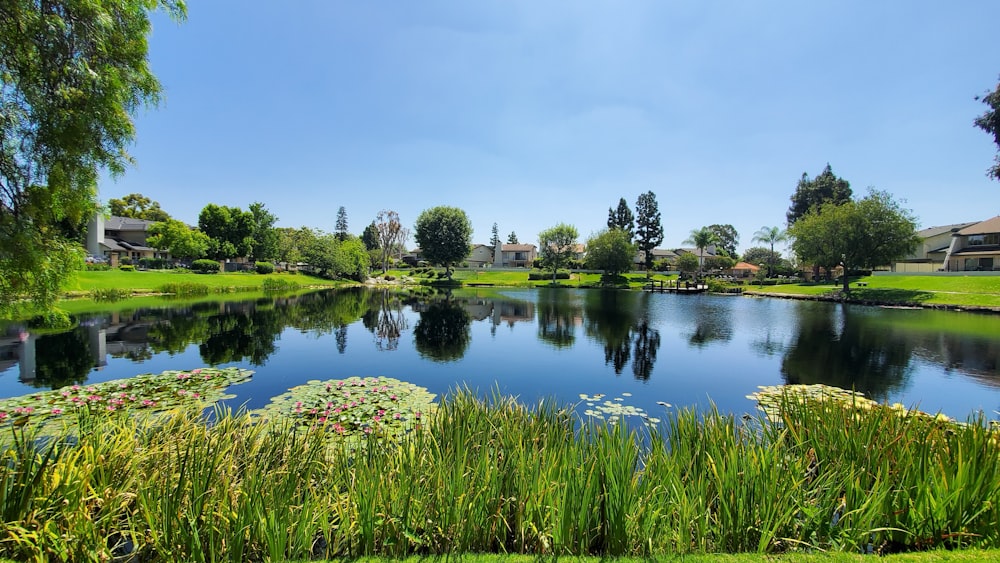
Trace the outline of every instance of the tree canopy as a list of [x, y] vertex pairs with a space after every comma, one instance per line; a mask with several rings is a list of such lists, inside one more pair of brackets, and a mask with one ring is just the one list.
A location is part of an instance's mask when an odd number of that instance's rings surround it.
[[698, 259], [700, 269], [704, 264], [704, 259], [705, 249], [710, 246], [717, 244], [717, 237], [714, 231], [709, 227], [704, 227], [691, 231], [689, 238], [684, 241], [684, 244], [693, 244], [699, 251]]
[[457, 207], [439, 206], [425, 210], [419, 215], [415, 225], [415, 239], [424, 257], [428, 262], [445, 267], [446, 274], [450, 279], [452, 266], [466, 259], [471, 251], [471, 239], [472, 229], [471, 224], [465, 212]]
[[552, 283], [556, 284], [556, 274], [558, 269], [566, 266], [576, 253], [578, 233], [574, 226], [563, 223], [560, 223], [539, 233], [539, 254], [545, 268], [552, 271]]
[[626, 233], [629, 242], [631, 242], [635, 234], [635, 221], [633, 213], [624, 198], [620, 198], [617, 208], [609, 208], [609, 215], [607, 225], [608, 229], [619, 229]]
[[916, 220], [910, 211], [901, 207], [886, 191], [871, 190], [868, 196], [858, 201], [850, 201], [840, 205], [829, 203], [804, 215], [788, 229], [793, 239], [793, 249], [802, 260], [825, 267], [828, 271], [840, 263], [844, 266], [843, 290], [849, 292], [847, 273], [852, 269], [884, 266], [911, 252], [919, 242], [916, 232]]
[[649, 276], [652, 263], [652, 252], [663, 240], [663, 228], [661, 222], [661, 214], [659, 210], [655, 195], [651, 190], [638, 197], [636, 205], [636, 223], [635, 240], [638, 249], [644, 253], [647, 276]]
[[519, 244], [519, 241], [517, 236], [515, 232], [513, 231], [512, 230], [508, 236], [507, 243], [510, 244]]
[[631, 269], [636, 253], [636, 245], [631, 242], [627, 233], [624, 229], [616, 228], [609, 228], [601, 231], [589, 238], [587, 242], [587, 252], [586, 261], [588, 268], [605, 271], [605, 278], [611, 279]]
[[780, 260], [780, 255], [774, 251], [775, 244], [779, 242], [784, 242], [788, 240], [788, 233], [776, 226], [772, 227], [764, 226], [755, 232], [751, 242], [758, 242], [768, 244], [770, 249], [770, 254], [768, 255], [770, 259], [767, 263], [768, 267], [768, 277], [773, 276], [774, 265], [776, 255]]
[[154, 221], [167, 221], [170, 217], [165, 211], [161, 209], [159, 202], [154, 201], [138, 193], [133, 193], [127, 195], [120, 199], [113, 198], [108, 201], [108, 208], [112, 216], [125, 217]]
[[1000, 83], [998, 83], [996, 89], [981, 96], [976, 98], [986, 104], [988, 108], [986, 112], [975, 119], [974, 124], [987, 133], [993, 136], [993, 139], [998, 148], [998, 154], [995, 156], [994, 165], [988, 169], [987, 175], [995, 179], [1000, 180]]
[[378, 214], [374, 223], [377, 235], [377, 243], [376, 248], [383, 273], [388, 270], [389, 260], [391, 253], [396, 246], [402, 244], [406, 238], [406, 232], [400, 222], [398, 213], [391, 210], [381, 210]]
[[238, 207], [230, 207], [208, 204], [203, 209], [199, 215], [199, 229], [209, 237], [210, 241], [207, 256], [212, 259], [221, 260], [236, 258], [250, 255], [253, 249], [254, 217], [252, 213], [243, 211]]
[[347, 239], [349, 235], [348, 222], [346, 209], [343, 205], [338, 208], [336, 220], [335, 233], [339, 240], [343, 241]]
[[275, 215], [267, 210], [262, 202], [254, 202], [249, 207], [249, 214], [252, 220], [251, 233], [252, 243], [250, 257], [251, 261], [271, 261], [278, 258], [278, 234], [273, 225], [278, 219]]
[[787, 223], [790, 227], [801, 217], [810, 211], [818, 208], [826, 203], [841, 204], [851, 201], [852, 193], [849, 183], [833, 174], [831, 166], [827, 164], [822, 173], [812, 180], [807, 173], [803, 173], [791, 198], [792, 203], [786, 214]]
[[733, 258], [737, 258], [737, 247], [739, 243], [739, 235], [734, 226], [730, 224], [714, 224], [707, 227], [716, 235], [716, 244], [717, 254], [724, 255]]
[[152, 224], [148, 231], [147, 244], [151, 247], [168, 251], [173, 257], [183, 259], [197, 259], [205, 256], [210, 244], [209, 237], [203, 233], [191, 228], [183, 222], [173, 219]]
[[150, 30], [149, 11], [161, 8], [180, 21], [186, 14], [181, 0], [123, 0], [116, 2], [93, 2], [6, 0], [0, 9], [0, 258], [0, 310], [19, 305], [24, 298], [40, 309], [52, 306], [65, 279], [82, 264], [82, 248], [63, 237], [62, 225], [85, 222], [96, 210], [96, 183], [102, 168], [114, 176], [121, 175], [132, 160], [126, 150], [136, 136], [132, 117], [141, 107], [157, 103], [161, 86], [149, 68], [147, 36]]

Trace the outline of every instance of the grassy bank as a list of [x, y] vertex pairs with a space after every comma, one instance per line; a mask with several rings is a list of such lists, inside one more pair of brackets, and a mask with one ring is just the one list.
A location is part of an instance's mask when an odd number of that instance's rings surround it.
[[387, 557], [466, 553], [502, 553], [652, 557], [678, 554], [815, 552], [878, 553], [939, 548], [996, 548], [1000, 539], [1000, 454], [996, 434], [978, 420], [969, 426], [858, 401], [820, 399], [821, 395], [771, 399], [771, 419], [685, 411], [669, 416], [649, 434], [629, 430], [627, 426], [582, 422], [570, 411], [545, 403], [531, 409], [500, 395], [486, 402], [460, 391], [401, 439], [372, 433], [360, 441], [336, 440], [328, 426], [302, 427], [277, 417], [265, 423], [248, 415], [217, 413], [212, 423], [182, 412], [160, 419], [84, 416], [74, 440], [33, 441], [25, 428], [10, 430], [17, 439], [0, 466], [0, 508], [5, 513], [0, 555], [19, 560], [93, 560], [132, 555], [142, 560], [284, 560], [371, 555]]
[[283, 279], [302, 286], [337, 286], [339, 282], [306, 275], [240, 273], [198, 274], [183, 270], [166, 270], [132, 271], [109, 270], [107, 271], [81, 271], [63, 288], [69, 295], [80, 296], [87, 295], [94, 290], [111, 289], [124, 289], [136, 293], [159, 293], [162, 287], [172, 284], [189, 284], [202, 285], [214, 290], [232, 289], [261, 290], [266, 279]]
[[[1000, 308], [1000, 276], [944, 276], [867, 276], [851, 280], [850, 298], [859, 301], [902, 305]], [[783, 294], [795, 296], [826, 297], [839, 296], [842, 286], [838, 284], [824, 283], [804, 283], [766, 286], [747, 285], [746, 291], [766, 295], [776, 295]]]

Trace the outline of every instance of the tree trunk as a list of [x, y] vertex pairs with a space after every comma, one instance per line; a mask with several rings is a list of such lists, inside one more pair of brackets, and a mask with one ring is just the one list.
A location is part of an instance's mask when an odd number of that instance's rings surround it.
[[848, 267], [845, 261], [843, 265], [843, 275], [842, 273], [843, 281], [843, 293], [847, 294], [850, 292], [848, 272]]

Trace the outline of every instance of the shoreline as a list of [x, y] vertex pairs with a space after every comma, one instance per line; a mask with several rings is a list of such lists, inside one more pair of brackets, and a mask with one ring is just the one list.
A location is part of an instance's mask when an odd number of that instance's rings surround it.
[[896, 302], [846, 297], [841, 294], [827, 295], [814, 295], [770, 292], [746, 291], [741, 295], [755, 297], [769, 297], [787, 299], [843, 303], [899, 309], [927, 309], [960, 312], [968, 312], [984, 314], [1000, 314], [1000, 307], [949, 304], [939, 303], [930, 304], [915, 302]]

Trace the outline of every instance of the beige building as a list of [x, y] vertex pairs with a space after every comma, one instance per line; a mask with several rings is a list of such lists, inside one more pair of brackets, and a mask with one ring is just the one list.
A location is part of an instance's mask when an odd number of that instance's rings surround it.
[[963, 229], [976, 224], [975, 221], [957, 224], [932, 227], [918, 231], [917, 235], [921, 241], [917, 248], [908, 256], [892, 264], [892, 271], [906, 273], [934, 272], [945, 269], [945, 259], [948, 252], [951, 247], [954, 235]]
[[499, 252], [495, 252], [493, 266], [500, 267], [531, 268], [537, 256], [537, 247], [532, 244], [498, 244]]
[[98, 213], [89, 221], [87, 229], [87, 252], [93, 256], [107, 258], [113, 266], [118, 264], [122, 258], [129, 258], [134, 262], [144, 258], [169, 258], [169, 253], [147, 246], [146, 241], [149, 227], [155, 222], [146, 220], [113, 216], [105, 218], [102, 214]]
[[952, 234], [951, 242], [944, 259], [945, 271], [1000, 271], [1000, 215], [961, 229]]
[[493, 249], [489, 246], [481, 244], [477, 244], [473, 246], [469, 256], [467, 259], [468, 266], [471, 268], [483, 268], [493, 263]]

